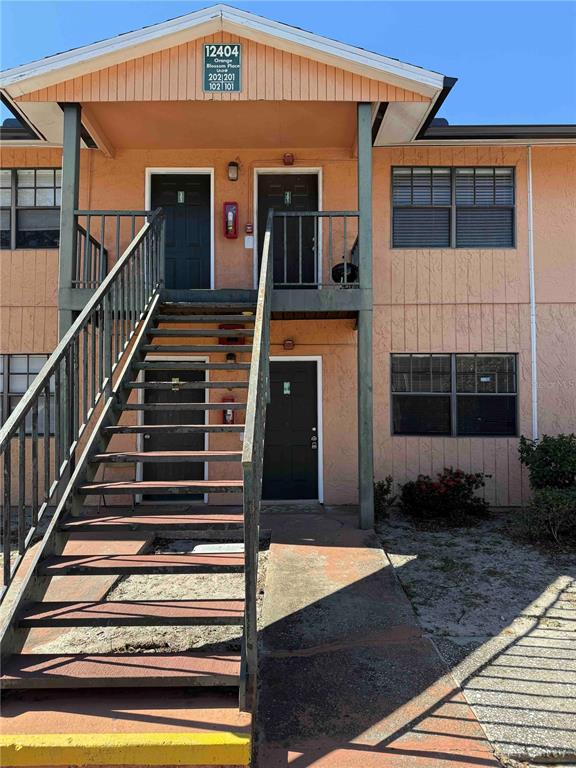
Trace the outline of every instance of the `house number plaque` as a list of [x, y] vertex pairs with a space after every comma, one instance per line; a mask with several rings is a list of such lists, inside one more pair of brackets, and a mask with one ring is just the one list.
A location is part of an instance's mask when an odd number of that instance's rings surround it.
[[203, 74], [203, 90], [210, 92], [239, 92], [241, 88], [241, 43], [211, 43], [204, 45]]

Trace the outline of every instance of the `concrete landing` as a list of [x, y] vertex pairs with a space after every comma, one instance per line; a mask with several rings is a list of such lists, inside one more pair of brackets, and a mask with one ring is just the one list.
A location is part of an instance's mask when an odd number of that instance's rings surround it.
[[260, 681], [258, 768], [387, 768], [443, 768], [447, 766], [497, 768], [498, 764], [477, 720], [431, 642], [424, 637], [410, 605], [373, 533], [357, 530], [355, 510], [329, 509], [324, 513], [320, 507], [315, 511], [269, 509], [263, 516], [262, 525], [273, 532], [265, 596]]

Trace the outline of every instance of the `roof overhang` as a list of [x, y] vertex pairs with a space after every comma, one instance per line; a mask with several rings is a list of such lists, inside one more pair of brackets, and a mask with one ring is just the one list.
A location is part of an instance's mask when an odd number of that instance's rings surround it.
[[286, 24], [274, 21], [226, 5], [218, 4], [168, 21], [65, 52], [34, 62], [7, 70], [0, 74], [0, 87], [13, 98], [109, 66], [183, 43], [195, 38], [222, 31], [234, 34], [323, 62], [433, 98], [442, 87], [444, 78], [440, 74], [314, 34]]

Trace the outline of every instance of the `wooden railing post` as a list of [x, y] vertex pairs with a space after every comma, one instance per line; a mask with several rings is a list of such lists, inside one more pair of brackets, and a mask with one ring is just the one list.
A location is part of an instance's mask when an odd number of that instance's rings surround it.
[[357, 368], [358, 414], [358, 483], [359, 487], [360, 527], [365, 529], [374, 527], [374, 507], [373, 428], [373, 383], [372, 276], [372, 109], [370, 103], [359, 103], [357, 133], [358, 151], [359, 267], [359, 277], [360, 289], [364, 291], [368, 298], [368, 309], [363, 309], [358, 312]]
[[72, 324], [73, 317], [72, 310], [66, 306], [69, 300], [69, 292], [72, 287], [73, 276], [76, 265], [77, 245], [76, 216], [74, 212], [78, 209], [81, 120], [81, 108], [79, 104], [73, 103], [63, 104], [64, 118], [60, 230], [59, 271], [59, 339], [63, 337]]

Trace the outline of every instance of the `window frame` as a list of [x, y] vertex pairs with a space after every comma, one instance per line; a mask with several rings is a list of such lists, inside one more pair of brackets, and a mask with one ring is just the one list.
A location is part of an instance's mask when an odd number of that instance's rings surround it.
[[[49, 359], [51, 353], [41, 352], [26, 353], [24, 352], [15, 352], [13, 353], [0, 353], [0, 360], [2, 364], [1, 368], [0, 401], [0, 425], [4, 424], [13, 411], [11, 407], [11, 403], [14, 398], [19, 398], [18, 403], [24, 396], [26, 392], [13, 392], [10, 387], [11, 363], [11, 359], [15, 357], [22, 357], [26, 358], [26, 373], [19, 371], [13, 374], [27, 377], [27, 390], [39, 373], [30, 373], [30, 358], [35, 357], [41, 357], [45, 358], [44, 363]], [[55, 418], [56, 412], [55, 407], [55, 392], [52, 392], [50, 396], [51, 403], [50, 408], [51, 421]], [[49, 426], [48, 436], [54, 437], [56, 431]], [[32, 431], [26, 428], [25, 433], [26, 437], [32, 437]], [[44, 436], [44, 429], [38, 428], [38, 436]]]
[[[61, 166], [21, 167], [6, 167], [0, 168], [3, 171], [9, 171], [11, 175], [11, 202], [10, 206], [0, 206], [0, 211], [8, 211], [10, 216], [10, 242], [9, 246], [0, 246], [0, 251], [43, 250], [58, 250], [61, 244], [37, 247], [21, 246], [17, 246], [18, 227], [17, 229], [18, 215], [18, 211], [41, 210], [51, 211], [54, 210], [61, 211], [61, 205], [48, 206], [26, 205], [18, 205], [17, 197], [18, 193], [18, 171], [34, 171], [35, 175], [33, 188], [36, 200], [36, 190], [42, 187], [37, 187], [36, 176], [36, 171], [63, 171]], [[55, 184], [51, 187], [44, 187], [46, 189], [61, 190], [61, 186], [59, 187]], [[54, 182], [57, 178], [54, 174]], [[60, 233], [60, 223], [58, 228]]]
[[[517, 250], [517, 215], [516, 166], [508, 165], [390, 165], [390, 209], [389, 222], [390, 226], [389, 245], [390, 249], [402, 251], [411, 250], [444, 250], [448, 249], [459, 250]], [[429, 245], [425, 246], [403, 246], [394, 244], [394, 208], [411, 208], [420, 206], [394, 206], [394, 170], [407, 168], [413, 169], [438, 169], [449, 170], [450, 176], [451, 201], [450, 206], [437, 206], [431, 205], [425, 207], [449, 209], [449, 238], [450, 244], [446, 246]], [[512, 211], [512, 244], [504, 246], [493, 246], [489, 245], [472, 247], [463, 245], [457, 245], [457, 208], [481, 208], [485, 206], [456, 206], [456, 173], [457, 169], [493, 169], [510, 170], [512, 174], [513, 206], [491, 206], [495, 208], [503, 208]]]
[[[392, 437], [412, 437], [473, 439], [477, 438], [484, 439], [488, 438], [509, 439], [519, 438], [520, 392], [518, 369], [518, 360], [519, 356], [517, 352], [497, 352], [461, 352], [457, 353], [439, 352], [390, 352], [389, 371], [390, 376], [389, 391], [390, 433]], [[487, 397], [515, 397], [514, 411], [516, 428], [514, 434], [459, 434], [458, 429], [458, 396]], [[470, 356], [476, 357], [489, 356], [495, 357], [502, 356], [514, 358], [514, 377], [515, 391], [507, 393], [496, 392], [492, 393], [475, 393], [457, 392], [457, 372], [456, 359], [461, 356]], [[394, 399], [396, 395], [404, 396], [419, 395], [448, 397], [450, 401], [450, 434], [436, 434], [428, 432], [410, 433], [394, 431]], [[439, 356], [450, 357], [450, 392], [393, 392], [392, 368], [393, 358], [397, 356], [423, 356], [424, 354], [430, 357]]]

